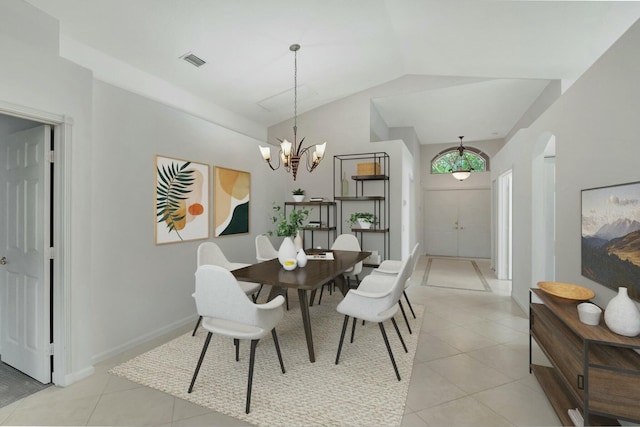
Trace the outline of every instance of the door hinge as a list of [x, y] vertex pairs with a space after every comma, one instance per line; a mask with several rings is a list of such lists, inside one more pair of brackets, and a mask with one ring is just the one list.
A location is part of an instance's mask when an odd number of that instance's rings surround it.
[[55, 154], [53, 150], [50, 150], [48, 156], [48, 160], [50, 163], [54, 163]]
[[54, 343], [50, 343], [49, 346], [49, 356], [53, 356], [54, 354]]
[[49, 250], [49, 259], [55, 259], [56, 252], [54, 247], [50, 247]]

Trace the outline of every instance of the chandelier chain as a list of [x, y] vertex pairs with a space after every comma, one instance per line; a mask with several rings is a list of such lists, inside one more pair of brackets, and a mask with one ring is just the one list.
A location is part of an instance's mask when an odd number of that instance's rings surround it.
[[297, 50], [299, 49], [295, 49], [294, 52], [294, 144], [297, 143], [297, 87]]

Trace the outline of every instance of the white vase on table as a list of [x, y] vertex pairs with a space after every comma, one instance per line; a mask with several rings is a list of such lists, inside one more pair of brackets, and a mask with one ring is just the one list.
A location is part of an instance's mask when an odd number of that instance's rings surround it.
[[287, 261], [295, 260], [297, 252], [292, 237], [285, 237], [282, 242], [279, 248], [278, 253], [278, 260], [283, 267]]
[[604, 317], [605, 322], [611, 331], [617, 334], [630, 337], [634, 337], [640, 333], [640, 312], [634, 302], [628, 295], [628, 291], [626, 287], [619, 287], [617, 295], [610, 300], [605, 310]]
[[304, 250], [302, 249], [300, 249], [297, 254], [296, 259], [298, 268], [299, 267], [305, 267], [308, 259], [306, 254]]

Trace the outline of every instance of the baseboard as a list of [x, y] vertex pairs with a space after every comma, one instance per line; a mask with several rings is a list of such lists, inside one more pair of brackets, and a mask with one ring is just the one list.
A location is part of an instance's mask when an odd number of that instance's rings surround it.
[[66, 375], [58, 376], [54, 371], [52, 374], [52, 381], [56, 386], [65, 387], [90, 376], [94, 373], [95, 370], [93, 365]]
[[121, 353], [136, 347], [146, 342], [159, 337], [189, 324], [194, 324], [198, 316], [194, 314], [189, 316], [146, 334], [138, 337], [102, 353], [92, 356], [92, 363], [96, 364], [115, 356]]

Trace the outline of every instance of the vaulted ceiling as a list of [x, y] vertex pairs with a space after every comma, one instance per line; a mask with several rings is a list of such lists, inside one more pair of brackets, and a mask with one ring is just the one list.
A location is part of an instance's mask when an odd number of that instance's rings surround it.
[[[295, 42], [302, 46], [298, 54], [298, 113], [406, 76], [428, 76], [429, 85], [404, 89], [384, 98], [371, 100], [389, 126], [414, 126], [422, 143], [456, 142], [459, 133], [471, 140], [504, 138], [551, 80], [576, 80], [610, 45], [640, 17], [640, 2], [576, 1], [378, 0], [26, 0], [60, 21], [62, 55], [83, 63], [82, 52], [90, 48], [267, 127], [293, 116], [293, 56], [288, 47]], [[199, 69], [179, 58], [189, 51], [208, 63]], [[95, 73], [116, 84], [121, 77], [105, 69]]]

